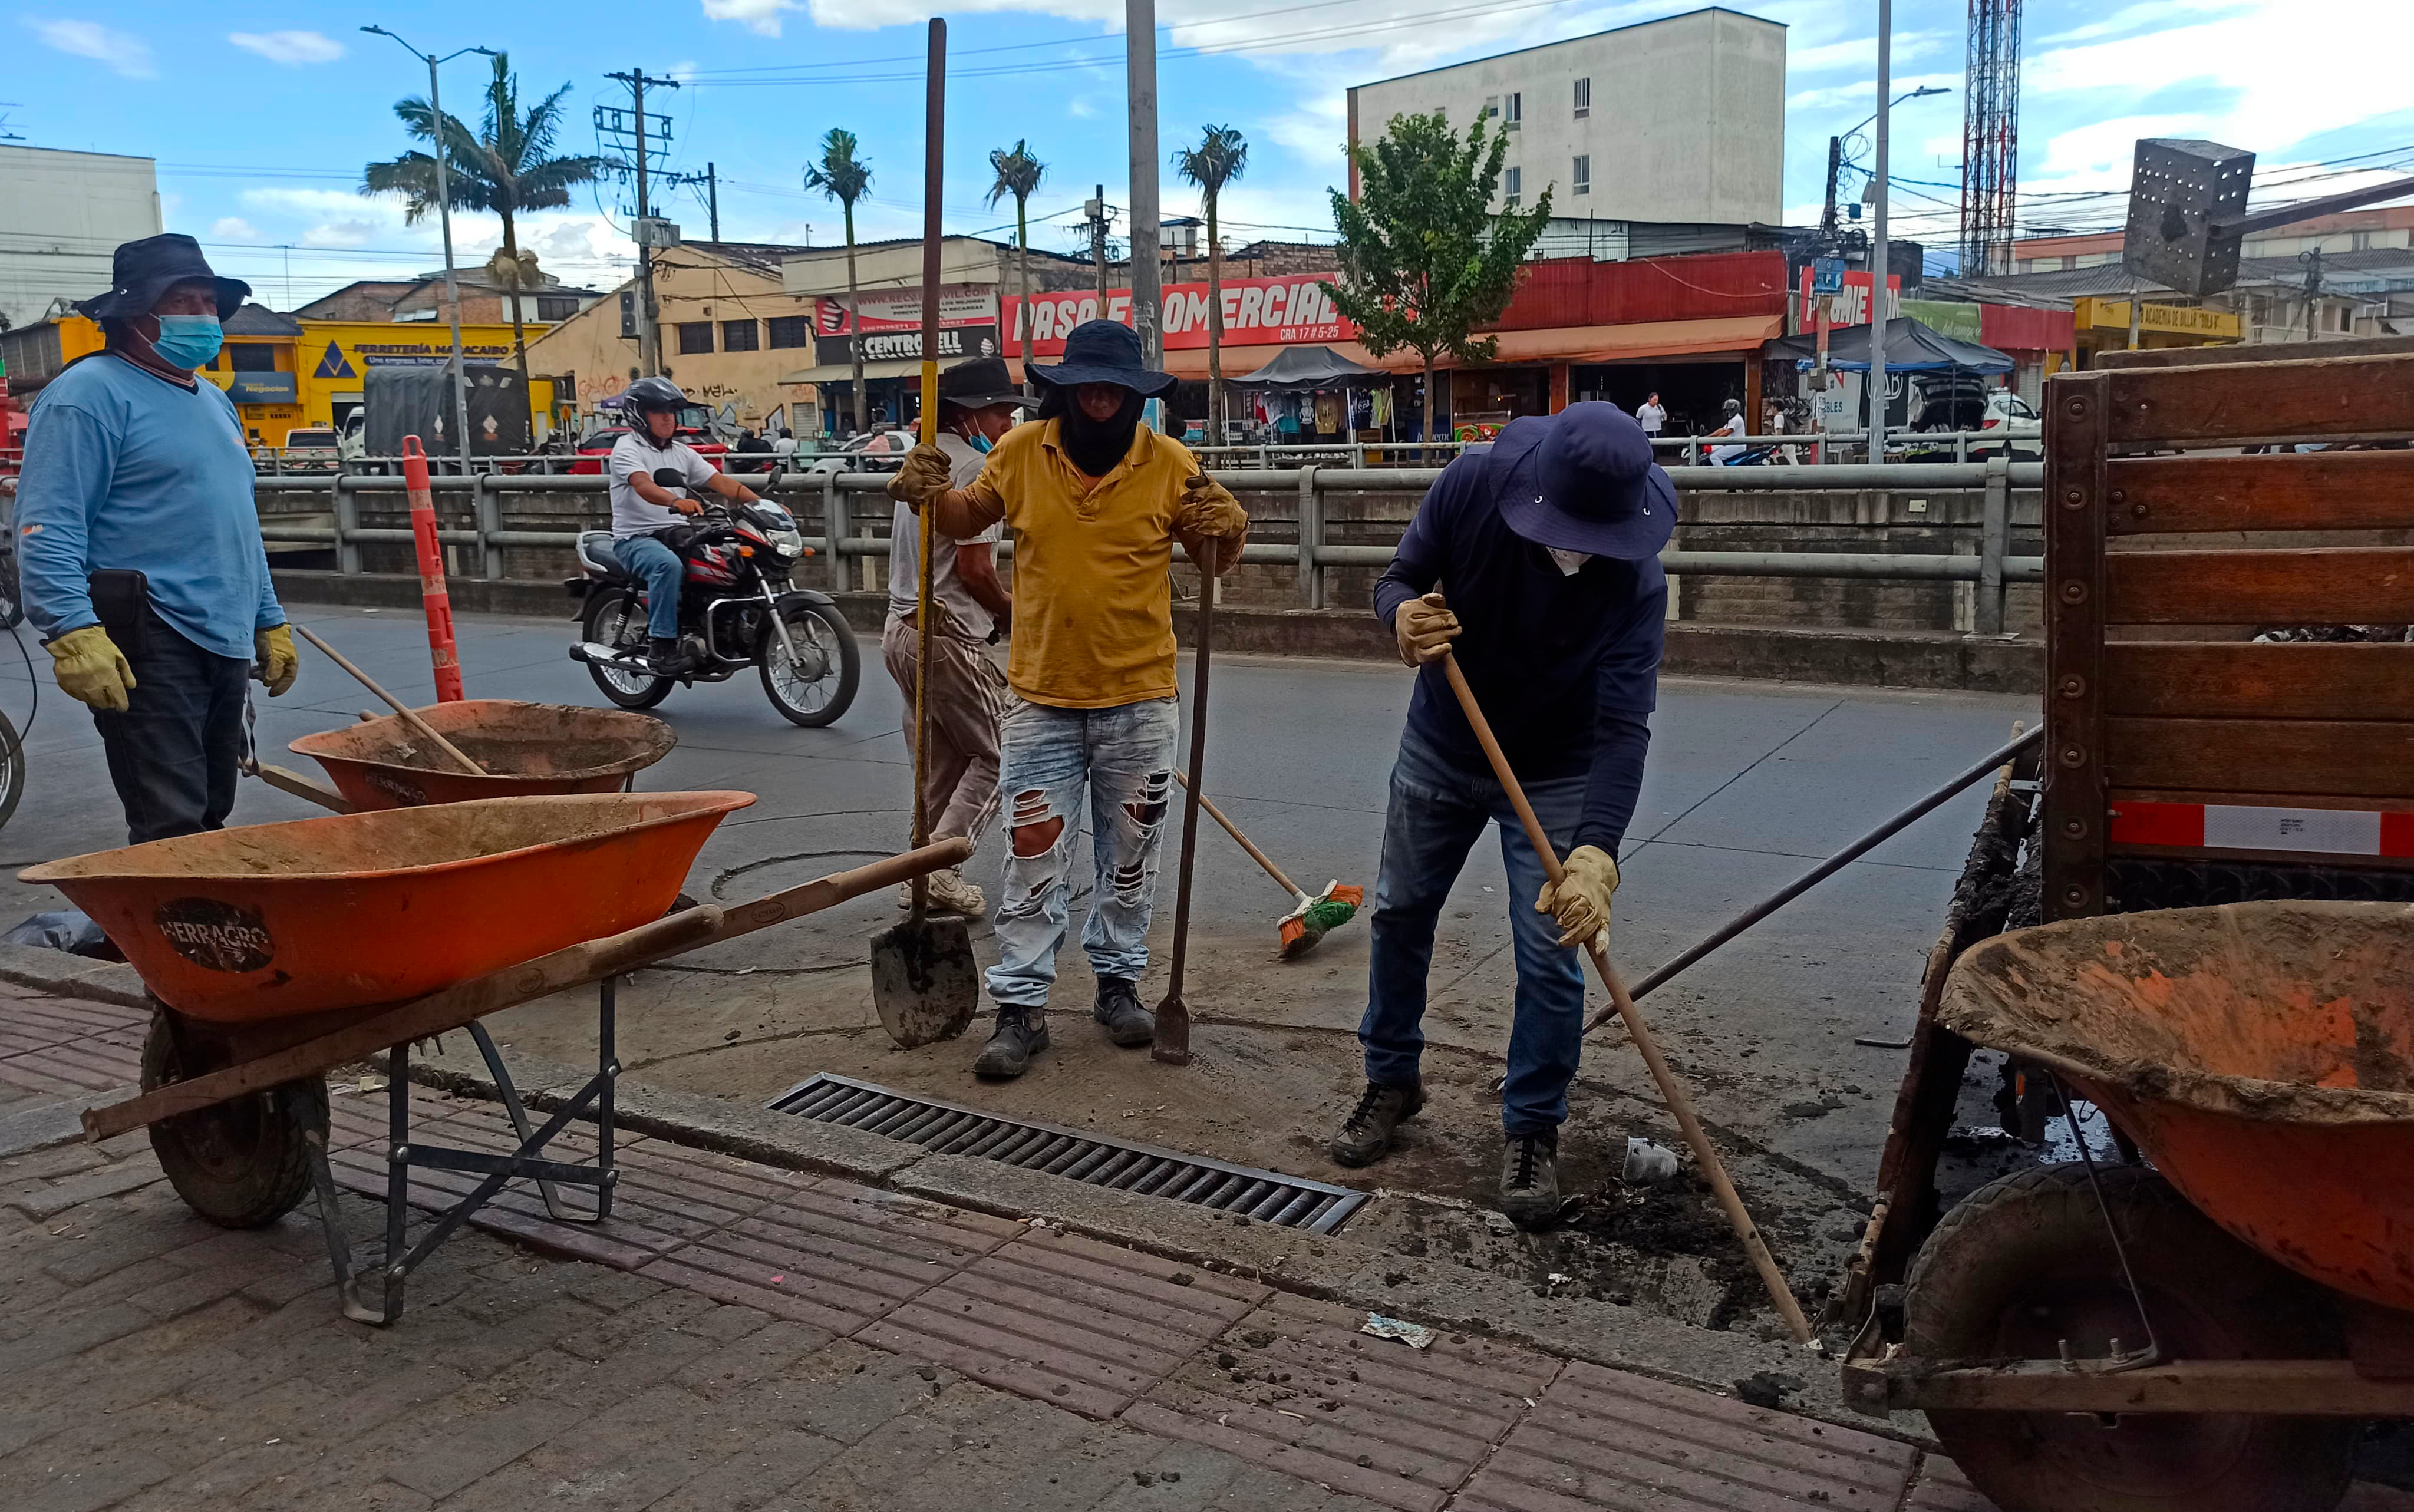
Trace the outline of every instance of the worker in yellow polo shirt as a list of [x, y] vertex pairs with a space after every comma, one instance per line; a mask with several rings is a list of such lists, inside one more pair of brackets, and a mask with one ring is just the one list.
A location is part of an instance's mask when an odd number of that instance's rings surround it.
[[1043, 1014], [1069, 919], [1069, 860], [1087, 808], [1096, 880], [1081, 943], [1098, 982], [1094, 1017], [1116, 1045], [1147, 1046], [1155, 1022], [1140, 998], [1162, 831], [1170, 806], [1179, 719], [1170, 571], [1175, 542], [1198, 562], [1212, 540], [1219, 576], [1239, 562], [1249, 519], [1228, 491], [1205, 477], [1186, 447], [1140, 422], [1145, 400], [1170, 392], [1176, 379], [1147, 367], [1137, 334], [1120, 323], [1096, 319], [1069, 334], [1062, 363], [1028, 369], [1042, 396], [1036, 417], [1005, 435], [972, 484], [951, 490], [949, 459], [935, 446], [916, 447], [890, 483], [890, 496], [916, 510], [932, 508], [940, 533], [965, 540], [1002, 521], [1013, 533], [1016, 615], [1006, 678], [1014, 697], [1003, 719], [1000, 778], [1012, 841], [993, 917], [1001, 960], [986, 973], [997, 1025], [973, 1067], [983, 1077], [1018, 1076], [1049, 1041]]

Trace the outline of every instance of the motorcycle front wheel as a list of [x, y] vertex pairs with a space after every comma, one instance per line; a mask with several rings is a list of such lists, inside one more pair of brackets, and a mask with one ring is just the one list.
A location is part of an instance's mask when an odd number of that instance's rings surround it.
[[783, 717], [801, 727], [819, 728], [837, 720], [852, 704], [860, 675], [859, 651], [852, 630], [836, 607], [810, 602], [789, 606], [782, 615], [797, 654], [792, 662], [775, 632], [766, 630], [757, 662], [766, 695]]
[[[584, 638], [588, 643], [643, 656], [648, 646], [648, 616], [633, 592], [608, 590], [590, 596], [582, 623]], [[589, 662], [588, 669], [599, 689], [615, 704], [629, 709], [648, 709], [660, 704], [672, 690], [674, 680]]]

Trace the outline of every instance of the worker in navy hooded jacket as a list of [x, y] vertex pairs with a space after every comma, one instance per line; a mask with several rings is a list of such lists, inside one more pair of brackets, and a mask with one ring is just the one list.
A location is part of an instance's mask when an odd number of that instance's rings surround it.
[[[1502, 1210], [1523, 1227], [1546, 1225], [1557, 1213], [1557, 1137], [1578, 1061], [1586, 993], [1580, 947], [1607, 926], [1618, 877], [1616, 856], [1638, 799], [1662, 648], [1667, 585], [1657, 559], [1675, 525], [1675, 493], [1636, 421], [1611, 404], [1586, 401], [1553, 416], [1514, 420], [1493, 446], [1462, 454], [1432, 486], [1375, 591], [1376, 615], [1393, 627], [1403, 661], [1420, 670], [1391, 783], [1372, 928], [1369, 1000], [1360, 1030], [1368, 1083], [1329, 1146], [1334, 1159], [1352, 1167], [1378, 1160], [1424, 1101], [1418, 1071], [1437, 916], [1485, 825], [1498, 825], [1508, 882], [1517, 982], [1503, 1096]], [[1454, 655], [1554, 848], [1564, 857], [1565, 882], [1551, 884], [1446, 679], [1441, 659]]]

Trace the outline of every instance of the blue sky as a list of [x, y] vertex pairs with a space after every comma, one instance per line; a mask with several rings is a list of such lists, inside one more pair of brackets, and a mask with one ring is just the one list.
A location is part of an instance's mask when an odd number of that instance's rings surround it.
[[[442, 0], [380, 8], [28, 0], [0, 23], [13, 59], [1, 116], [31, 144], [156, 156], [169, 227], [201, 236], [223, 269], [252, 280], [271, 303], [305, 300], [348, 280], [436, 266], [436, 227], [404, 225], [398, 205], [354, 193], [361, 164], [404, 147], [391, 102], [425, 89], [425, 68], [392, 42], [355, 28], [383, 22], [430, 52], [478, 44], [509, 51], [529, 97], [571, 83], [565, 151], [593, 151], [592, 107], [627, 98], [604, 74], [637, 67], [687, 80], [661, 107], [674, 117], [674, 168], [719, 165], [724, 237], [829, 245], [839, 238], [837, 207], [802, 190], [799, 169], [827, 126], [857, 131], [876, 174], [857, 228], [864, 239], [914, 233], [919, 226], [922, 10], [913, 0], [605, 0], [569, 11]], [[2405, 67], [2405, 0], [2144, 0], [2131, 5], [2029, 0], [2022, 107], [2022, 193], [2049, 196], [2123, 187], [2135, 136], [2198, 134], [2259, 152], [2264, 170], [2371, 155], [2369, 165], [2414, 172], [2414, 75]], [[1168, 150], [1210, 122], [1240, 126], [1252, 143], [1249, 173], [1225, 199], [1233, 241], [1329, 227], [1324, 189], [1342, 181], [1343, 101], [1348, 84], [1694, 8], [1670, 0], [1498, 0], [1478, 9], [1467, 0], [1159, 0], [1161, 128]], [[988, 150], [1024, 137], [1052, 168], [1034, 204], [1036, 247], [1071, 249], [1079, 204], [1098, 182], [1126, 203], [1121, 7], [1115, 0], [986, 0], [953, 15], [946, 201], [949, 230], [990, 230], [1010, 215], [984, 205]], [[1796, 222], [1815, 216], [1826, 137], [1873, 110], [1875, 0], [1775, 0], [1734, 7], [1789, 24], [1786, 212]], [[1958, 173], [1964, 0], [1897, 0], [1896, 90], [1933, 82], [1954, 92], [1900, 111], [1893, 169], [1898, 179], [1951, 185]], [[625, 188], [605, 186], [568, 210], [541, 215], [523, 235], [558, 276], [608, 287], [626, 266]], [[1951, 213], [1908, 196], [1953, 193], [1910, 182], [1897, 189], [1904, 230], [1949, 243]], [[2117, 219], [2118, 199], [2039, 200], [2033, 218], [2093, 228]], [[447, 107], [469, 115], [487, 64], [473, 54], [446, 66]], [[463, 262], [482, 261], [498, 238], [491, 219], [457, 220]], [[705, 210], [691, 198], [668, 210], [693, 235], [704, 234]], [[1166, 214], [1195, 208], [1187, 186], [1166, 182]], [[2287, 194], [2328, 192], [2356, 181], [2328, 177]]]

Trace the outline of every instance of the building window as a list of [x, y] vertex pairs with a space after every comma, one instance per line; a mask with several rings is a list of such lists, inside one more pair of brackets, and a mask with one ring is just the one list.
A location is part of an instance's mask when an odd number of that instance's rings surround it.
[[1578, 155], [1572, 158], [1572, 193], [1579, 195], [1588, 195], [1591, 187], [1591, 162], [1589, 155]]
[[759, 324], [752, 319], [727, 320], [722, 321], [722, 349], [726, 352], [753, 351], [759, 348]]
[[539, 296], [536, 301], [536, 319], [544, 321], [559, 321], [570, 319], [579, 313], [580, 305], [576, 296]]
[[1486, 118], [1498, 116], [1500, 112], [1500, 97], [1497, 96], [1486, 96], [1482, 114]]
[[770, 318], [767, 322], [768, 346], [772, 348], [801, 348], [809, 346], [812, 338], [812, 319], [802, 316]]
[[1522, 168], [1512, 165], [1505, 170], [1503, 193], [1505, 205], [1513, 208], [1519, 204], [1522, 194]]
[[231, 371], [239, 373], [260, 373], [276, 371], [274, 346], [261, 343], [233, 343], [227, 348]]
[[1522, 123], [1522, 93], [1510, 93], [1503, 96], [1503, 113], [1506, 129], [1520, 130]]
[[678, 335], [678, 352], [682, 355], [711, 353], [714, 349], [713, 323], [709, 321], [678, 323], [676, 328]]
[[1580, 119], [1588, 117], [1591, 107], [1591, 80], [1587, 77], [1573, 80], [1573, 116]]

